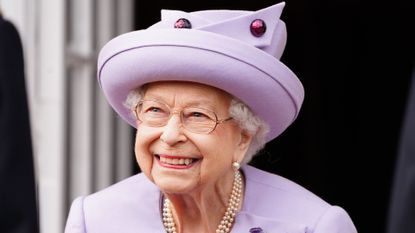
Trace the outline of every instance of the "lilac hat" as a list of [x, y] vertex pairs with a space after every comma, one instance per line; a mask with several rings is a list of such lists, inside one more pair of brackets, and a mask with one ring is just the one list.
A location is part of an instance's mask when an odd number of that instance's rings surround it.
[[131, 90], [150, 82], [171, 80], [196, 82], [216, 87], [225, 91], [240, 99], [250, 107], [252, 111], [266, 122], [270, 127], [270, 131], [267, 136], [267, 142], [278, 136], [294, 121], [298, 114], [304, 97], [304, 88], [294, 73], [279, 60], [283, 52], [286, 41], [286, 30], [284, 22], [279, 19], [285, 4], [280, 3], [258, 11], [214, 10], [187, 12], [171, 10], [162, 10], [162, 20], [147, 29], [131, 32], [118, 36], [107, 43], [102, 49], [98, 58], [98, 80], [105, 96], [110, 104], [119, 115], [132, 126], [136, 128], [136, 122], [130, 110], [126, 108], [123, 104], [128, 94]]

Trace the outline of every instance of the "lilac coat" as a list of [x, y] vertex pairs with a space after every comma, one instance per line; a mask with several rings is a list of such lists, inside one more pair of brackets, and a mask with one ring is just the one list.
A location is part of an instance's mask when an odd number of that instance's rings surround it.
[[[250, 166], [243, 166], [243, 170], [246, 180], [246, 187], [243, 207], [237, 216], [231, 233], [249, 233], [251, 228], [261, 228], [263, 233], [357, 233], [356, 229], [347, 213], [341, 208], [337, 206], [332, 206], [302, 187], [282, 177], [262, 171]], [[72, 204], [64, 233], [135, 233], [139, 232], [152, 233], [165, 233], [162, 223], [160, 209], [160, 190], [143, 174], [138, 174], [89, 196], [77, 198]]]

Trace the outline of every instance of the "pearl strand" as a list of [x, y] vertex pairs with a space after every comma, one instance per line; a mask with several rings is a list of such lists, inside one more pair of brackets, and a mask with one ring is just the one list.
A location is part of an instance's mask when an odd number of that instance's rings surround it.
[[[216, 230], [216, 233], [229, 233], [232, 227], [238, 210], [241, 204], [242, 196], [243, 185], [242, 176], [238, 169], [235, 174], [232, 191], [230, 197], [228, 201], [228, 205], [225, 213], [221, 221]], [[177, 233], [176, 227], [175, 225], [171, 208], [171, 203], [169, 199], [165, 198], [163, 202], [163, 222], [166, 232], [171, 233]]]

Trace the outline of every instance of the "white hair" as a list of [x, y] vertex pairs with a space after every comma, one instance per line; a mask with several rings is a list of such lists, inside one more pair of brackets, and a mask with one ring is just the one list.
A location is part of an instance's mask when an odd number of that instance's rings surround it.
[[[241, 163], [244, 164], [250, 162], [253, 157], [265, 146], [266, 142], [266, 136], [269, 131], [269, 126], [261, 119], [252, 112], [249, 107], [237, 98], [232, 96], [232, 98], [229, 109], [229, 114], [242, 130], [246, 131], [248, 134], [252, 135], [252, 140], [247, 151], [243, 160]], [[133, 111], [138, 102], [143, 98], [145, 91], [145, 87], [140, 87], [130, 91], [124, 103], [125, 107]]]

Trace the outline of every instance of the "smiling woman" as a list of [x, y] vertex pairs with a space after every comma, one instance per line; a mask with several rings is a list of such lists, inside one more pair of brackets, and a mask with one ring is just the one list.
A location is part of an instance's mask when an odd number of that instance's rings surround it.
[[[231, 190], [233, 171], [229, 168], [233, 161], [242, 161], [252, 136], [243, 132], [233, 121], [227, 121], [216, 126], [215, 116], [225, 119], [229, 118], [228, 111], [231, 99], [229, 95], [218, 89], [205, 85], [186, 82], [162, 82], [149, 85], [143, 98], [161, 101], [171, 106], [171, 108], [181, 115], [172, 114], [167, 118], [163, 127], [155, 127], [139, 120], [138, 124], [135, 150], [138, 162], [143, 172], [166, 194], [187, 194], [196, 197], [207, 195], [206, 201], [224, 198], [230, 195], [221, 196], [217, 194], [227, 193]], [[201, 131], [189, 130], [189, 121], [183, 121], [184, 110], [195, 107], [202, 109], [208, 109], [214, 114], [213, 119], [203, 115], [205, 119], [191, 124], [201, 125]], [[191, 163], [185, 166], [176, 164], [181, 160], [191, 160]], [[211, 126], [206, 132], [207, 124]], [[221, 193], [207, 193], [219, 191]], [[225, 204], [228, 200], [223, 200]]]
[[81, 232], [97, 233], [134, 232], [243, 232], [258, 233], [262, 232], [319, 233], [355, 233], [356, 229], [347, 213], [341, 207], [333, 206], [291, 181], [246, 165], [264, 144], [280, 135], [297, 117], [304, 97], [304, 91], [301, 83], [294, 73], [279, 61], [285, 45], [286, 35], [285, 25], [279, 18], [285, 3], [281, 3], [258, 11], [215, 10], [192, 12], [162, 11], [162, 20], [148, 29], [127, 33], [113, 39], [102, 48], [98, 60], [98, 80], [105, 96], [115, 111], [127, 122], [136, 129], [135, 154], [142, 173], [125, 180], [97, 193], [76, 199], [72, 205], [66, 228], [66, 233]]

